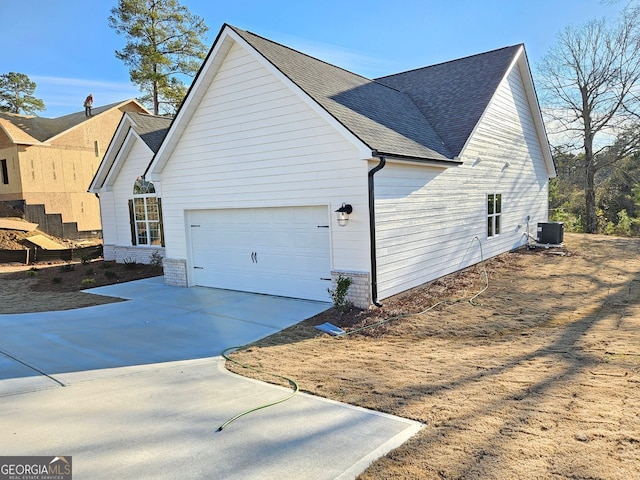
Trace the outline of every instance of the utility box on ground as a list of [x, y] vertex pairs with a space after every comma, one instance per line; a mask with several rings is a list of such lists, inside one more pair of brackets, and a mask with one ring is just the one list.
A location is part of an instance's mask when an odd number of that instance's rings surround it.
[[549, 222], [545, 223], [538, 223], [537, 231], [538, 233], [538, 242], [542, 244], [549, 244], [558, 245], [563, 243], [563, 235], [564, 231], [563, 222]]

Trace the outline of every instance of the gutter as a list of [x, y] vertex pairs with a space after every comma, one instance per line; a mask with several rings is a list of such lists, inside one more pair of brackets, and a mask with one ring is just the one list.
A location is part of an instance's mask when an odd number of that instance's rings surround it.
[[385, 166], [386, 160], [383, 154], [379, 154], [377, 151], [373, 151], [372, 156], [380, 158], [379, 164], [371, 169], [368, 173], [369, 214], [370, 234], [370, 250], [371, 272], [371, 289], [372, 303], [378, 307], [382, 307], [382, 304], [378, 302], [377, 281], [377, 257], [376, 250], [375, 219], [375, 208], [374, 185], [374, 175]]

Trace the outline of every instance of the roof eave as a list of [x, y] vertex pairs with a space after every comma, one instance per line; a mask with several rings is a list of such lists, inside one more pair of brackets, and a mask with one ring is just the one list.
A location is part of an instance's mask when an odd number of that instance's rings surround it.
[[450, 159], [443, 157], [439, 158], [435, 157], [423, 157], [411, 155], [386, 152], [384, 152], [377, 150], [372, 150], [371, 155], [374, 157], [390, 159], [407, 162], [414, 163], [442, 168], [448, 168], [457, 166], [464, 163], [456, 157], [452, 159]]
[[87, 191], [90, 193], [98, 193], [102, 191], [107, 179], [110, 174], [129, 133], [136, 124], [133, 118], [125, 111], [109, 144], [102, 160], [96, 171]]
[[[129, 103], [133, 102], [146, 112], [148, 112], [137, 100], [133, 99], [128, 99], [112, 107], [107, 110], [89, 118], [87, 121], [91, 121], [93, 118], [97, 118], [105, 113], [121, 107]], [[54, 136], [47, 139], [46, 142], [52, 142], [60, 137], [65, 135], [79, 127], [86, 122], [83, 121], [59, 133]]]

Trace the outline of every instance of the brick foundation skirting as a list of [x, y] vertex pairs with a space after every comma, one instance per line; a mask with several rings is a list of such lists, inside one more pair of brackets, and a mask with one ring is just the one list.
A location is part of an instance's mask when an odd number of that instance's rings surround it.
[[151, 256], [156, 252], [164, 258], [165, 250], [163, 247], [146, 247], [124, 246], [113, 245], [105, 244], [103, 247], [103, 256], [104, 260], [111, 261], [115, 260], [118, 263], [124, 263], [134, 261], [141, 264], [151, 264], [152, 259]]
[[165, 284], [173, 286], [187, 287], [187, 273], [186, 260], [182, 259], [164, 258], [163, 263], [164, 276]]
[[331, 271], [332, 283], [332, 289], [335, 289], [337, 280], [340, 275], [351, 278], [352, 282], [347, 293], [347, 298], [355, 307], [367, 309], [371, 305], [370, 282], [369, 272], [339, 271]]

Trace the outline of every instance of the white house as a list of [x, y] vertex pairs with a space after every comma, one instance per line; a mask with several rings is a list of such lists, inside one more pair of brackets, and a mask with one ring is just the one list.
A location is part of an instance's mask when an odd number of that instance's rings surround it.
[[152, 254], [156, 253], [164, 258], [164, 239], [162, 225], [161, 197], [153, 184], [140, 177], [157, 151], [171, 123], [171, 119], [147, 114], [129, 112], [124, 114], [105, 153], [103, 160], [96, 172], [89, 191], [99, 194], [102, 221], [108, 225], [103, 231], [104, 258], [108, 260], [127, 261], [135, 261], [139, 263], [150, 263]]
[[360, 76], [233, 26], [224, 25], [153, 159], [137, 139], [125, 148], [114, 141], [90, 189], [101, 197], [106, 248], [131, 247], [128, 204], [137, 178], [155, 185], [155, 197], [161, 198], [165, 281], [171, 285], [215, 287], [325, 301], [330, 299], [327, 291], [340, 274], [353, 278], [349, 299], [362, 308], [393, 295], [526, 243], [528, 228], [547, 220], [548, 182], [555, 172], [523, 44], [512, 46], [453, 61], [372, 80]]

